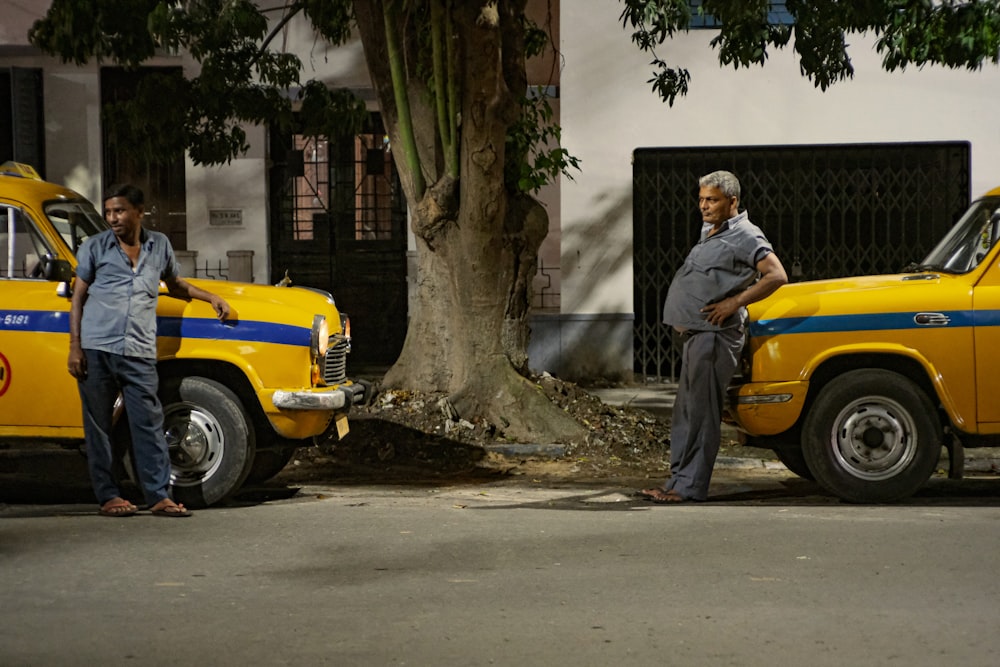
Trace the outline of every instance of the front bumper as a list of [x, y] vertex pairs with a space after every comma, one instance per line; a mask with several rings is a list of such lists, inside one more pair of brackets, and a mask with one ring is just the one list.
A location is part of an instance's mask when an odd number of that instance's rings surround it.
[[730, 392], [730, 413], [740, 429], [753, 436], [778, 435], [792, 428], [800, 417], [808, 391], [808, 382], [799, 381], [789, 382], [765, 382], [744, 384], [733, 387]]
[[272, 402], [277, 409], [322, 411], [341, 411], [357, 404], [362, 404], [368, 400], [370, 391], [368, 383], [358, 382], [348, 385], [341, 385], [331, 388], [317, 388], [291, 391], [277, 390], [272, 394]]

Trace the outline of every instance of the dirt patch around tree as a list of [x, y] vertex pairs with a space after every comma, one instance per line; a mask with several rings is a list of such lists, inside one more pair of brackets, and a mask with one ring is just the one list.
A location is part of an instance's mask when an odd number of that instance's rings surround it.
[[[445, 395], [396, 390], [377, 390], [369, 405], [352, 409], [349, 434], [342, 441], [330, 441], [298, 450], [293, 460], [278, 477], [286, 484], [338, 481], [398, 483], [440, 482], [447, 480], [529, 478], [544, 483], [640, 480], [665, 477], [669, 468], [670, 420], [639, 408], [609, 405], [583, 387], [547, 375], [533, 379], [538, 389], [588, 429], [583, 442], [548, 448], [552, 443], [534, 443], [542, 453], [519, 454], [499, 454], [489, 450], [513, 445], [495, 425], [463, 419], [453, 413]], [[735, 441], [724, 439], [720, 456], [758, 456], [765, 451], [740, 447]]]

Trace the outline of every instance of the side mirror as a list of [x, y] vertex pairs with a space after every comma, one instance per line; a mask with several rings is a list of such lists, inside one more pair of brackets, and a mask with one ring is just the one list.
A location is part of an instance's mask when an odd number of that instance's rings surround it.
[[47, 256], [42, 259], [44, 277], [47, 281], [64, 282], [69, 282], [73, 276], [73, 269], [69, 261], [62, 259], [55, 258]]

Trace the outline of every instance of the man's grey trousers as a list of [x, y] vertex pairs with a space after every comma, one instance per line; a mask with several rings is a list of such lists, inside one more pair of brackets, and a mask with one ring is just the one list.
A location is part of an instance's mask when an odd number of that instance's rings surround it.
[[685, 499], [703, 500], [707, 498], [713, 468], [720, 448], [722, 412], [728, 385], [737, 368], [744, 343], [744, 325], [718, 331], [690, 332], [683, 334], [684, 340], [681, 372], [673, 411], [670, 452], [671, 464], [671, 477], [665, 482], [665, 489], [674, 491]]

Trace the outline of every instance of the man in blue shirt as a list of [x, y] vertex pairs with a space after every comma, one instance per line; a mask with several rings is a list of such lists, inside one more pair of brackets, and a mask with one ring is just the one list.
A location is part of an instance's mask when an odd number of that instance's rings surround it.
[[664, 307], [663, 321], [674, 329], [683, 339], [682, 365], [671, 425], [671, 475], [662, 488], [643, 489], [639, 494], [656, 503], [675, 503], [706, 500], [712, 472], [720, 445], [722, 412], [728, 384], [738, 366], [743, 344], [748, 305], [765, 298], [787, 282], [786, 272], [762, 231], [750, 222], [746, 212], [739, 212], [740, 183], [730, 171], [716, 171], [699, 179], [699, 203], [703, 224], [700, 240], [692, 249], [671, 283]]
[[113, 458], [110, 437], [113, 426], [113, 409], [117, 394], [122, 393], [128, 418], [137, 471], [145, 499], [154, 516], [185, 517], [192, 514], [169, 497], [170, 461], [163, 430], [163, 410], [157, 395], [158, 379], [156, 368], [156, 309], [160, 280], [166, 283], [170, 295], [184, 299], [198, 299], [210, 303], [221, 321], [229, 315], [229, 306], [222, 298], [189, 284], [178, 275], [179, 268], [169, 240], [163, 233], [143, 229], [144, 201], [142, 190], [130, 185], [117, 185], [107, 191], [104, 202], [105, 218], [112, 228], [89, 239], [80, 247], [70, 317], [70, 350], [67, 370], [77, 379], [82, 402], [87, 460], [92, 483], [103, 516], [122, 517], [134, 515], [138, 508], [122, 497], [112, 471]]

